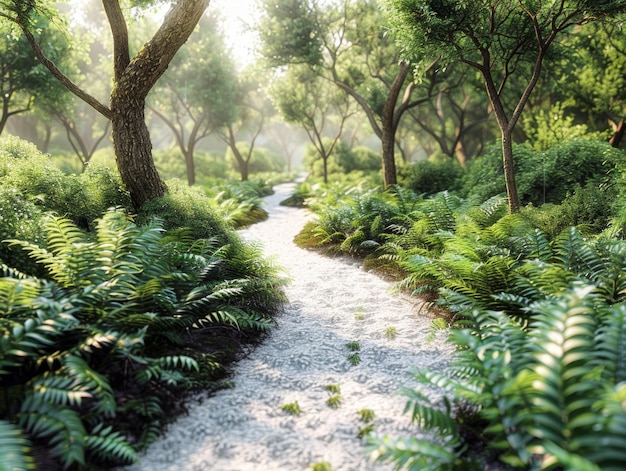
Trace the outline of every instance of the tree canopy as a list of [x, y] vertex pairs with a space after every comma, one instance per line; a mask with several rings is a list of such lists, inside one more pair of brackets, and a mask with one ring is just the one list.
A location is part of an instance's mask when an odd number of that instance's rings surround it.
[[487, 0], [467, 1], [445, 0], [388, 0], [394, 32], [407, 58], [423, 58], [414, 62], [418, 71], [434, 59], [447, 63], [457, 61], [479, 72], [501, 131], [504, 171], [510, 212], [518, 212], [520, 204], [516, 186], [512, 152], [512, 133], [540, 77], [543, 65], [554, 42], [573, 27], [608, 18], [626, 11], [626, 2], [622, 0], [605, 1], [567, 0], [540, 2], [516, 0]]

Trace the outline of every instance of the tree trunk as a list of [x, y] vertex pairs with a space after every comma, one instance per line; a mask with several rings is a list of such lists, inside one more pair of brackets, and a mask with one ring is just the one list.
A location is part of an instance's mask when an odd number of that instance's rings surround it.
[[511, 214], [518, 213], [520, 208], [519, 198], [516, 184], [513, 153], [512, 130], [502, 130], [502, 144], [503, 164], [505, 181], [508, 199], [509, 211]]
[[184, 151], [183, 153], [185, 160], [188, 185], [192, 186], [196, 183], [195, 168], [194, 151], [190, 143], [190, 148]]
[[382, 143], [382, 167], [384, 187], [386, 188], [391, 185], [395, 185], [397, 182], [397, 175], [395, 161], [395, 129], [393, 129], [393, 123], [391, 126], [383, 120], [383, 132], [381, 141]]
[[401, 62], [399, 65], [398, 72], [390, 88], [383, 110], [381, 118], [381, 124], [382, 132], [381, 136], [382, 152], [382, 166], [384, 187], [397, 184], [397, 174], [395, 162], [395, 136], [400, 116], [405, 110], [407, 105], [403, 102], [403, 109], [396, 111], [396, 105], [403, 85], [409, 73], [410, 69], [409, 63]]
[[241, 177], [241, 181], [248, 181], [249, 177], [249, 167], [248, 162], [243, 159], [239, 160], [239, 165]]
[[121, 178], [130, 194], [132, 203], [135, 209], [139, 209], [148, 200], [164, 195], [167, 189], [165, 183], [160, 179], [152, 157], [152, 145], [144, 114], [145, 105], [144, 100], [139, 100], [125, 92], [130, 90], [117, 88], [113, 92], [111, 97], [112, 125], [112, 138], [114, 146], [117, 166], [120, 172]]
[[614, 132], [609, 142], [610, 145], [615, 148], [620, 148], [620, 146], [626, 131], [626, 124], [622, 118], [614, 128]]

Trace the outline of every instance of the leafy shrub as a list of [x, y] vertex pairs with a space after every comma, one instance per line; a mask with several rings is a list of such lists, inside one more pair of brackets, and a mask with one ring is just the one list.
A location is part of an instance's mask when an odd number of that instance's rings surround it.
[[[382, 163], [380, 154], [364, 146], [358, 146], [352, 149], [344, 141], [338, 141], [329, 156], [327, 161], [329, 175], [338, 174], [347, 174], [353, 172], [362, 172], [367, 173], [380, 171]], [[303, 161], [306, 170], [311, 178], [318, 178], [323, 176], [323, 162], [318, 151], [311, 145], [306, 149]], [[324, 144], [327, 149], [333, 144], [329, 139], [325, 139]]]
[[30, 143], [13, 138], [0, 142], [0, 169], [0, 181], [5, 186], [12, 187], [21, 199], [32, 202], [44, 211], [51, 211], [71, 219], [82, 227], [89, 228], [94, 220], [102, 216], [107, 209], [117, 206], [131, 208], [130, 200], [117, 172], [108, 167], [96, 164], [90, 164], [85, 172], [79, 175], [67, 175], [54, 165], [50, 158], [40, 152]]
[[[0, 190], [0, 241], [18, 238], [39, 244], [45, 241], [42, 222], [45, 213], [32, 202], [26, 200], [12, 187], [3, 186]], [[39, 273], [36, 264], [22, 251], [3, 242], [0, 246], [0, 261], [26, 273], [33, 274]]]
[[211, 240], [198, 240], [181, 231], [167, 235], [158, 221], [137, 227], [123, 211], [113, 211], [99, 220], [92, 238], [66, 218], [50, 217], [46, 220], [47, 249], [25, 241], [15, 241], [44, 266], [51, 281], [27, 277], [4, 266], [4, 277], [0, 278], [0, 386], [1, 432], [14, 438], [0, 442], [0, 455], [28, 463], [34, 446], [44, 447], [63, 468], [88, 469], [136, 461], [136, 451], [150, 443], [180, 402], [183, 392], [199, 387], [205, 389], [222, 374], [219, 359], [245, 338], [232, 333], [236, 331], [251, 337], [273, 326], [272, 315], [283, 301], [276, 269], [261, 259], [259, 250], [252, 246], [240, 245], [237, 251]]
[[532, 225], [538, 228], [550, 238], [554, 237], [570, 226], [576, 226], [590, 234], [598, 234], [609, 227], [615, 214], [615, 194], [603, 188], [599, 188], [593, 185], [588, 185], [584, 187], [575, 187], [559, 205], [545, 204], [537, 208], [531, 205], [521, 210], [522, 214], [531, 221]]
[[341, 142], [341, 146], [336, 155], [334, 152], [330, 157], [336, 159], [338, 164], [342, 169], [344, 173], [347, 173], [355, 171], [366, 171], [364, 172], [380, 171], [382, 166], [382, 162], [380, 154], [365, 146], [357, 146], [351, 149], [347, 147], [346, 143]]
[[[575, 139], [558, 144], [543, 152], [538, 152], [525, 145], [514, 145], [514, 159], [516, 171], [516, 181], [520, 199], [523, 204], [531, 203], [536, 206], [545, 203], [560, 204], [576, 186], [585, 187], [589, 185], [604, 191], [610, 189], [617, 164], [623, 159], [623, 153], [604, 142]], [[464, 182], [462, 194], [483, 201], [493, 196], [506, 192], [503, 174], [501, 147], [493, 146], [489, 152], [471, 162]]]
[[79, 222], [84, 219], [91, 225], [94, 220], [100, 218], [110, 209], [116, 207], [120, 207], [128, 209], [132, 208], [132, 205], [129, 194], [126, 190], [119, 174], [116, 169], [107, 166], [96, 164], [90, 164], [82, 174], [78, 175], [78, 184], [80, 185], [81, 191], [79, 196], [82, 200], [82, 204], [74, 204], [81, 209], [76, 213], [69, 212], [65, 215], [75, 221]]
[[163, 225], [166, 230], [183, 227], [189, 228], [193, 239], [216, 239], [222, 244], [233, 242], [231, 229], [216, 212], [210, 200], [200, 187], [190, 187], [179, 180], [169, 180], [167, 183], [169, 192], [165, 195], [149, 201], [141, 208], [137, 217], [137, 224], [142, 225], [156, 217], [163, 221]]
[[[224, 158], [223, 153], [211, 152], [200, 150], [194, 151], [194, 162], [196, 183], [201, 184], [205, 184], [208, 180], [216, 178], [227, 178], [231, 170], [229, 165]], [[154, 149], [153, 156], [160, 177], [165, 180], [176, 179], [187, 180], [187, 169], [184, 157], [178, 148], [171, 147], [166, 149]]]
[[[267, 172], [279, 172], [284, 171], [286, 167], [286, 160], [281, 156], [272, 152], [269, 149], [256, 146], [253, 150], [248, 169], [250, 174], [255, 174]], [[225, 159], [233, 173], [239, 174], [239, 165], [230, 147], [226, 151]], [[238, 142], [237, 147], [245, 159], [250, 146], [248, 142]]]
[[209, 188], [204, 188], [205, 192], [210, 198], [210, 203], [218, 215], [227, 222], [238, 228], [244, 227], [257, 222], [267, 219], [268, 213], [262, 208], [263, 202], [261, 197], [272, 193], [273, 189], [267, 181], [259, 178], [245, 181], [232, 181], [222, 182]]
[[458, 191], [461, 187], [462, 178], [465, 172], [457, 160], [448, 158], [437, 160], [425, 160], [401, 167], [399, 173], [399, 181], [402, 186], [409, 188], [414, 192], [426, 196], [433, 195], [440, 192], [447, 191], [454, 192]]

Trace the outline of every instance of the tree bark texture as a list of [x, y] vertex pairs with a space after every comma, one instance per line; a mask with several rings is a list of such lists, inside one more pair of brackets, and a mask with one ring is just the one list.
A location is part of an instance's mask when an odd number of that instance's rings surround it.
[[152, 157], [152, 147], [149, 133], [145, 120], [145, 99], [152, 88], [165, 71], [177, 51], [186, 41], [209, 4], [209, 0], [179, 0], [173, 4], [162, 25], [152, 38], [144, 45], [131, 60], [128, 51], [128, 36], [126, 26], [118, 0], [102, 0], [109, 21], [114, 41], [114, 85], [110, 101], [113, 140], [118, 168], [131, 197], [134, 206], [137, 210], [148, 200], [164, 195], [167, 189], [165, 183], [160, 179]]
[[520, 208], [520, 202], [516, 184], [514, 163], [513, 156], [513, 152], [512, 131], [502, 130], [502, 142], [503, 164], [504, 174], [508, 200], [509, 211], [511, 214], [518, 213]]
[[401, 90], [409, 72], [409, 65], [405, 62], [401, 62], [399, 66], [398, 72], [389, 90], [381, 118], [381, 124], [382, 132], [381, 136], [382, 152], [382, 163], [383, 179], [385, 188], [391, 185], [397, 184], [397, 174], [395, 162], [395, 137], [398, 125], [401, 115], [406, 109], [396, 111], [396, 106]]

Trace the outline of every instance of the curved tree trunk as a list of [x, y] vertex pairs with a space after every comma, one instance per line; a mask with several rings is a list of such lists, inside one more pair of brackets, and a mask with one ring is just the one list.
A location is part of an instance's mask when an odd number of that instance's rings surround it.
[[114, 84], [108, 108], [75, 84], [44, 54], [29, 28], [28, 18], [19, 14], [14, 20], [22, 29], [38, 58], [57, 78], [66, 88], [111, 121], [116, 160], [121, 177], [129, 192], [135, 209], [139, 209], [146, 201], [164, 194], [167, 188], [159, 176], [153, 160], [151, 140], [145, 120], [145, 99], [152, 88], [166, 70], [171, 60], [193, 31], [209, 4], [209, 0], [178, 0], [172, 4], [161, 26], [152, 38], [144, 44], [134, 57], [130, 57], [128, 32], [124, 15], [118, 0], [101, 0], [110, 26], [113, 39]]
[[112, 136], [115, 152], [117, 167], [129, 193], [134, 207], [138, 209], [149, 200], [164, 195], [167, 189], [165, 184], [159, 176], [152, 155], [152, 145], [144, 114], [145, 106], [144, 100], [138, 100], [128, 94], [127, 90], [118, 88], [113, 93], [111, 99], [112, 121]]

